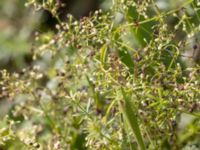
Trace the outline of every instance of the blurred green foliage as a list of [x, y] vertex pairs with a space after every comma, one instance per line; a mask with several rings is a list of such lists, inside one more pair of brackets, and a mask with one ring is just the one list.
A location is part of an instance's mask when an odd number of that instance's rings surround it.
[[33, 13], [30, 8], [25, 8], [24, 3], [25, 5], [26, 0], [1, 0], [0, 5], [0, 59], [0, 68], [6, 68], [10, 70], [17, 70], [21, 68], [25, 67], [26, 63], [25, 56], [26, 55], [30, 52], [31, 44], [33, 40], [33, 32], [39, 24], [41, 20], [41, 14], [39, 13]]

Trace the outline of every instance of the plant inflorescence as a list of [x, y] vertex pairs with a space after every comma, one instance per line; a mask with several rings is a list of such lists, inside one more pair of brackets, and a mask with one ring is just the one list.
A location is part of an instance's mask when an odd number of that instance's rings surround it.
[[[198, 134], [200, 130], [200, 69], [199, 62], [200, 58], [199, 37], [200, 28], [199, 24], [200, 18], [200, 9], [199, 2], [195, 0], [183, 0], [172, 6], [167, 3], [163, 9], [162, 1], [148, 0], [113, 0], [109, 10], [97, 10], [89, 15], [78, 20], [68, 13], [64, 20], [59, 18], [59, 8], [63, 7], [61, 1], [46, 0], [48, 1], [30, 0], [26, 4], [33, 6], [36, 10], [45, 9], [52, 13], [58, 22], [53, 32], [37, 33], [31, 53], [33, 59], [31, 65], [18, 72], [12, 73], [1, 69], [1, 98], [13, 103], [9, 113], [5, 116], [0, 129], [0, 144], [7, 146], [11, 143], [16, 146], [26, 149], [108, 149], [116, 150], [121, 149], [153, 149], [177, 149], [198, 148], [200, 138]], [[188, 115], [192, 121], [183, 126], [184, 115]]]

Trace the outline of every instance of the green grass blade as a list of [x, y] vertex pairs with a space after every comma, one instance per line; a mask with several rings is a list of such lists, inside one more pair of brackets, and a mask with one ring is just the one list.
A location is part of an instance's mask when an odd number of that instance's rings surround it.
[[135, 115], [135, 111], [133, 107], [132, 106], [131, 99], [130, 101], [130, 96], [128, 96], [125, 92], [123, 88], [121, 88], [121, 91], [124, 99], [124, 103], [121, 103], [121, 109], [122, 107], [123, 114], [127, 120], [134, 134], [138, 144], [140, 148], [140, 150], [146, 150], [142, 135], [141, 136], [141, 132], [138, 124], [137, 117]]

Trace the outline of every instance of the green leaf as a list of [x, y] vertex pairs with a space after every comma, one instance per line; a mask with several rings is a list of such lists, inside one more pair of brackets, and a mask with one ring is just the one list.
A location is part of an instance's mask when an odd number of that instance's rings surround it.
[[104, 44], [101, 49], [100, 52], [100, 60], [102, 64], [102, 65], [105, 69], [106, 63], [107, 51], [108, 47], [107, 49], [107, 44]]
[[132, 58], [129, 52], [129, 51], [124, 48], [120, 50], [119, 49], [118, 53], [121, 61], [128, 67], [131, 74], [135, 73], [134, 72], [134, 63]]
[[91, 81], [90, 80], [88, 76], [86, 76], [87, 80], [89, 84], [89, 86], [91, 90], [92, 94], [96, 104], [96, 107], [101, 110], [103, 106], [103, 102], [101, 97], [100, 99], [100, 93], [95, 91], [95, 87]]
[[131, 102], [130, 96], [126, 94], [123, 88], [121, 88], [121, 91], [124, 99], [124, 103], [122, 104], [121, 102], [121, 106], [123, 114], [124, 115], [132, 130], [134, 134], [138, 144], [140, 148], [140, 150], [144, 150], [146, 149], [145, 146], [138, 123], [137, 118], [135, 114], [136, 114], [136, 112], [132, 106], [133, 106]]
[[141, 24], [138, 23], [141, 22], [145, 20], [147, 20], [141, 15], [137, 13], [139, 12], [137, 12], [135, 7], [129, 7], [128, 11], [126, 15], [127, 20], [129, 23], [133, 23], [133, 26], [131, 26], [131, 31], [138, 42], [141, 46], [146, 46], [151, 40], [153, 35], [153, 31], [152, 27], [155, 25], [155, 21], [149, 21], [145, 23]]

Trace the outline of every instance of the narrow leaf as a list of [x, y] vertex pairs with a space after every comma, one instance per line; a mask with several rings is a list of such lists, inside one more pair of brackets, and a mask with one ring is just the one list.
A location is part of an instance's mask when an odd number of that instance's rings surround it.
[[95, 101], [96, 105], [97, 108], [101, 109], [103, 105], [103, 102], [100, 98], [100, 93], [95, 91], [95, 87], [91, 81], [90, 80], [88, 76], [86, 76], [87, 80], [89, 84], [90, 90], [91, 88], [92, 95]]
[[107, 52], [107, 44], [104, 44], [101, 49], [100, 52], [100, 60], [102, 64], [103, 67], [105, 67], [106, 60]]
[[130, 96], [127, 96], [123, 88], [121, 88], [121, 90], [124, 100], [124, 104], [121, 103], [121, 109], [122, 107], [123, 114], [127, 120], [127, 121], [129, 124], [134, 134], [138, 144], [140, 148], [140, 150], [144, 150], [146, 149], [145, 146], [142, 135], [141, 136], [141, 132], [138, 124], [137, 117], [135, 116], [136, 112], [132, 106], [131, 99], [130, 101]]

